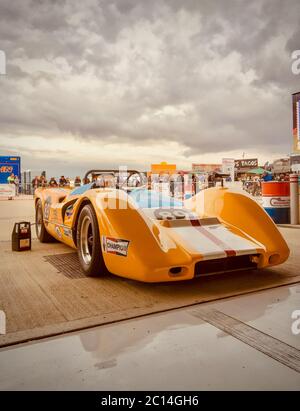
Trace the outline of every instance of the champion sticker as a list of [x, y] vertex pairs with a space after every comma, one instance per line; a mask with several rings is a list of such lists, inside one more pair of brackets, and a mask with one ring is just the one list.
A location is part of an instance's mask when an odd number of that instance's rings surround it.
[[129, 241], [127, 240], [119, 239], [103, 236], [102, 235], [102, 240], [103, 248], [104, 252], [126, 257], [128, 253]]

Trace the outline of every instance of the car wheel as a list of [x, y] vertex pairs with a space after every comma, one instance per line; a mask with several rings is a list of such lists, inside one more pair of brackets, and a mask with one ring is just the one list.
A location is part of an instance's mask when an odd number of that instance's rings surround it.
[[99, 229], [97, 219], [93, 208], [90, 204], [83, 207], [80, 213], [77, 228], [77, 245], [79, 260], [82, 268], [86, 276], [97, 276], [104, 275], [108, 273], [102, 254]]
[[36, 235], [40, 242], [45, 243], [54, 242], [55, 240], [47, 231], [44, 223], [43, 216], [42, 201], [39, 199], [36, 204], [35, 215], [35, 219]]

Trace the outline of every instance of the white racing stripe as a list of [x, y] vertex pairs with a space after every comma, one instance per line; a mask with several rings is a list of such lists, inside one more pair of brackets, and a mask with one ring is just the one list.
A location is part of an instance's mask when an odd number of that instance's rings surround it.
[[206, 237], [206, 236], [191, 225], [186, 227], [174, 227], [168, 229], [175, 232], [183, 241], [184, 246], [195, 253], [198, 253], [204, 255], [204, 259], [208, 259], [225, 258], [227, 253], [218, 245]]
[[256, 254], [257, 252], [258, 245], [233, 233], [221, 224], [217, 225], [199, 226], [174, 227], [169, 229], [175, 232], [183, 241], [183, 243], [187, 245], [191, 251], [193, 250], [203, 255], [205, 260], [219, 258], [225, 258], [226, 256], [243, 255]]
[[[257, 248], [261, 248], [261, 245], [233, 233], [225, 226], [221, 223], [208, 224], [215, 219], [201, 219], [194, 213], [185, 209], [181, 209], [191, 218], [167, 220], [169, 226], [168, 230], [176, 233], [185, 248], [192, 253], [201, 254], [204, 260], [215, 259], [239, 255], [248, 255], [257, 253]], [[144, 209], [143, 211], [153, 220], [157, 220], [155, 216], [155, 209]]]
[[232, 232], [227, 228], [221, 224], [217, 226], [207, 226], [204, 228], [208, 230], [219, 239], [230, 246], [236, 253], [236, 255], [252, 254], [257, 252], [258, 245], [249, 240], [246, 239], [237, 235]]

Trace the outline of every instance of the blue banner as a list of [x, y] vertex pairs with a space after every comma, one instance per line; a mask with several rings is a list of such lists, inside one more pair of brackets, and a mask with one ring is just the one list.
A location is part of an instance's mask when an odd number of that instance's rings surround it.
[[7, 183], [7, 179], [13, 172], [13, 174], [18, 176], [18, 177], [21, 182], [21, 159], [20, 157], [10, 156], [0, 156], [0, 184], [5, 184]]

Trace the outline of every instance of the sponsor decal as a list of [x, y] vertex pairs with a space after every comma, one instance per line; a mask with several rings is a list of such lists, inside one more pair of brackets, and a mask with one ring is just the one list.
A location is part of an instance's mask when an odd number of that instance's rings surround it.
[[20, 248], [22, 248], [29, 247], [30, 245], [30, 240], [28, 239], [21, 239], [19, 240]]
[[72, 230], [68, 228], [64, 227], [63, 230], [64, 235], [68, 237], [72, 238]]
[[44, 219], [48, 220], [49, 219], [51, 203], [51, 198], [52, 197], [48, 196], [45, 202], [44, 207]]
[[59, 226], [55, 226], [55, 231], [59, 238], [62, 238], [62, 234], [61, 230]]
[[58, 212], [56, 208], [53, 208], [52, 211], [52, 219], [54, 220], [58, 220]]
[[102, 243], [104, 252], [114, 254], [120, 256], [127, 257], [129, 244], [130, 242], [129, 240], [119, 239], [110, 237], [102, 236]]
[[13, 171], [13, 167], [11, 166], [2, 166], [0, 169], [0, 173], [10, 173], [10, 175]]
[[264, 197], [262, 200], [262, 206], [265, 208], [289, 208], [290, 206], [290, 197], [286, 197], [288, 196], [284, 197]]
[[279, 198], [271, 198], [270, 202], [271, 206], [276, 207], [289, 207], [290, 205], [290, 201], [289, 199]]
[[65, 212], [66, 217], [70, 218], [73, 214], [74, 209], [73, 208], [73, 204], [71, 205], [66, 209], [66, 214]]

